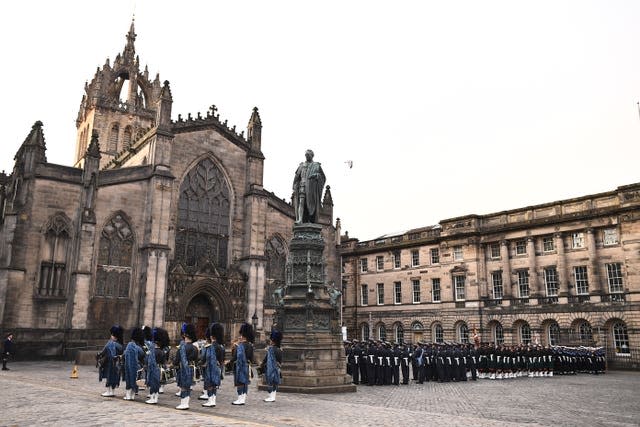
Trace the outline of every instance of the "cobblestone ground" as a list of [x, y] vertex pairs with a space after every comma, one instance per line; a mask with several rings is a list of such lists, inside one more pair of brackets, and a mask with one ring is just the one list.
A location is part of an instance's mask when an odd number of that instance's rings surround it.
[[87, 426], [138, 425], [142, 423], [188, 426], [212, 425], [223, 426], [391, 426], [423, 425], [472, 426], [640, 426], [640, 373], [616, 371], [598, 376], [584, 374], [546, 378], [523, 378], [499, 381], [481, 380], [476, 382], [390, 386], [359, 386], [356, 393], [329, 395], [278, 394], [276, 403], [263, 403], [266, 392], [257, 391], [255, 384], [251, 385], [246, 406], [234, 406], [230, 404], [235, 398], [235, 391], [229, 378], [224, 380], [215, 408], [203, 408], [196, 398], [202, 387], [196, 386], [188, 412], [174, 410], [180, 399], [174, 396], [177, 387], [170, 384], [157, 405], [145, 405], [145, 390], [132, 402], [123, 400], [124, 388], [116, 389], [117, 398], [103, 398], [104, 384], [97, 381], [97, 370], [93, 367], [79, 365], [79, 379], [69, 379], [73, 365], [67, 362], [18, 362], [10, 364], [11, 371], [0, 371], [0, 399], [2, 406], [0, 425], [14, 426], [43, 425]]

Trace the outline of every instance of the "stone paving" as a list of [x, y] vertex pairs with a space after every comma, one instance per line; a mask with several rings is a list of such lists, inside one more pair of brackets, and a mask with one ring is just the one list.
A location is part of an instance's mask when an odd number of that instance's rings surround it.
[[125, 426], [149, 423], [160, 425], [198, 426], [203, 425], [230, 426], [406, 426], [410, 425], [487, 426], [640, 426], [640, 373], [617, 371], [597, 376], [584, 374], [546, 378], [522, 378], [498, 381], [484, 380], [462, 383], [431, 383], [394, 386], [359, 386], [356, 393], [324, 395], [279, 394], [275, 403], [262, 402], [267, 392], [257, 391], [255, 383], [251, 385], [246, 406], [234, 406], [230, 404], [236, 397], [230, 378], [224, 380], [214, 408], [204, 408], [196, 398], [202, 388], [198, 385], [192, 395], [190, 411], [174, 410], [180, 399], [174, 396], [177, 386], [170, 384], [157, 405], [147, 405], [143, 390], [134, 402], [123, 401], [124, 387], [116, 389], [117, 398], [103, 398], [104, 384], [97, 381], [97, 368], [79, 365], [79, 379], [69, 378], [73, 366], [67, 361], [11, 362], [11, 371], [0, 371], [0, 399], [3, 403], [0, 425], [15, 426], [43, 425], [88, 426]]

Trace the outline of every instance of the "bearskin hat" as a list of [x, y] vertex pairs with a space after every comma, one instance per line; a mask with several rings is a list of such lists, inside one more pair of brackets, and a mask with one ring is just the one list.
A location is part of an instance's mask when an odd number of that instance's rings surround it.
[[153, 328], [152, 337], [153, 341], [157, 343], [161, 347], [159, 348], [164, 348], [169, 346], [169, 337], [168, 333], [165, 329], [161, 328]]
[[142, 329], [145, 342], [146, 341], [152, 341], [152, 329], [148, 326], [143, 326]]
[[118, 342], [122, 343], [123, 342], [123, 338], [124, 330], [121, 326], [117, 325], [113, 325], [110, 330], [110, 334], [116, 338]]
[[215, 338], [216, 342], [221, 345], [224, 344], [224, 328], [222, 324], [215, 322], [213, 323], [212, 323], [208, 329], [210, 333], [209, 337]]
[[242, 336], [248, 341], [252, 343], [254, 342], [255, 338], [253, 329], [252, 325], [247, 323], [243, 323], [240, 328], [239, 334]]
[[196, 330], [194, 325], [190, 323], [183, 323], [181, 330], [181, 333], [183, 337], [185, 337], [189, 338], [193, 342], [197, 341]]
[[275, 330], [272, 330], [270, 335], [270, 339], [275, 345], [279, 347], [281, 343], [282, 339], [282, 334], [280, 331], [273, 329]]
[[130, 337], [130, 340], [133, 341], [142, 346], [144, 343], [144, 334], [142, 329], [138, 327], [136, 327], [132, 329]]

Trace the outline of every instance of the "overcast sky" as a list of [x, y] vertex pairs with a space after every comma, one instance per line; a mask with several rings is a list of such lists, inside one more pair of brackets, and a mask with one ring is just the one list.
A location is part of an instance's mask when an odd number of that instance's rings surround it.
[[136, 50], [143, 66], [171, 83], [174, 119], [217, 105], [221, 118], [244, 130], [254, 106], [259, 108], [263, 124], [264, 187], [289, 201], [293, 175], [307, 148], [313, 149], [326, 174], [335, 204], [334, 213], [350, 236], [365, 240], [389, 233], [438, 223], [443, 219], [469, 214], [484, 214], [606, 191], [639, 181], [640, 119], [636, 103], [640, 100], [640, 4], [636, 1], [321, 1], [108, 1], [4, 1], [0, 7], [2, 102], [0, 106], [3, 146], [0, 169], [12, 171], [14, 155], [37, 119], [43, 122], [49, 162], [72, 165], [76, 136], [75, 122], [86, 81], [92, 78], [97, 68], [123, 50], [131, 19], [135, 12]]

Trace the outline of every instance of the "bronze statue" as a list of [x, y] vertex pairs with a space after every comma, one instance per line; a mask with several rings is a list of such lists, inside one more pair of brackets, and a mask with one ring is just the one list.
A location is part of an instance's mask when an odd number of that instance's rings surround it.
[[314, 154], [312, 150], [306, 150], [305, 155], [306, 161], [300, 164], [297, 169], [294, 177], [293, 186], [293, 203], [296, 217], [295, 224], [308, 223], [317, 223], [321, 206], [322, 194], [326, 178], [319, 162], [314, 162], [313, 159]]

